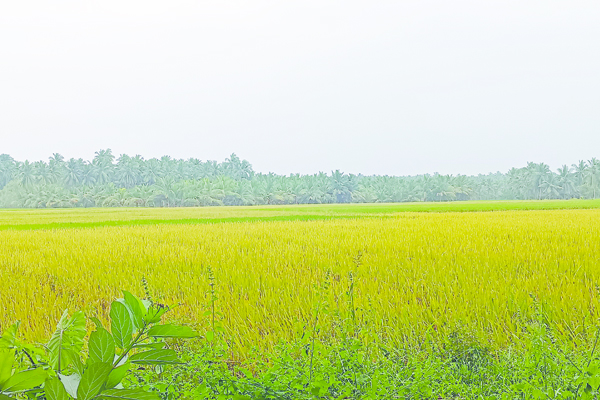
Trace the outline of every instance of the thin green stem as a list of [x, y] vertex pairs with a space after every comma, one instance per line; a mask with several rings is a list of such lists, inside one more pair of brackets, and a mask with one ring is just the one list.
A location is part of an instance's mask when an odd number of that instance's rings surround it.
[[128, 347], [113, 364], [113, 369], [117, 367], [119, 364], [124, 358], [133, 348], [138, 342], [139, 340], [146, 332], [147, 325], [145, 324], [143, 328], [140, 330], [135, 338]]

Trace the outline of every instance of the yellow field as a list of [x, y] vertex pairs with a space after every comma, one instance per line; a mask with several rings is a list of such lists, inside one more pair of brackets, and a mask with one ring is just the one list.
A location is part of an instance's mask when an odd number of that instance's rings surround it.
[[338, 307], [347, 317], [348, 272], [354, 270], [353, 257], [362, 250], [362, 264], [356, 272], [356, 304], [360, 321], [368, 320], [371, 333], [393, 340], [417, 340], [427, 331], [444, 334], [460, 326], [471, 329], [493, 346], [503, 346], [521, 338], [523, 328], [534, 313], [534, 298], [568, 338], [582, 341], [600, 315], [597, 286], [600, 282], [600, 209], [582, 210], [477, 212], [465, 213], [400, 213], [360, 218], [302, 221], [243, 222], [207, 224], [174, 224], [56, 229], [0, 230], [0, 330], [16, 320], [22, 320], [22, 331], [28, 339], [47, 339], [64, 308], [85, 310], [105, 316], [111, 300], [124, 288], [143, 296], [141, 277], [146, 277], [153, 291], [168, 303], [182, 303], [172, 315], [205, 328], [208, 322], [203, 314], [208, 304], [207, 265], [214, 270], [220, 297], [217, 304], [222, 311], [228, 339], [241, 354], [255, 344], [266, 349], [279, 340], [294, 337], [298, 328], [310, 321], [315, 297], [314, 286], [324, 281], [327, 269], [331, 271], [331, 286], [328, 294], [331, 313], [323, 318], [331, 322]]

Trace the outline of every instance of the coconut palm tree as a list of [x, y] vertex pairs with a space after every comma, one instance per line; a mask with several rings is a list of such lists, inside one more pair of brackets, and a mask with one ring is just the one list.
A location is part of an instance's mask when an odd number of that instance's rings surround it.
[[33, 164], [34, 168], [34, 173], [36, 177], [36, 181], [40, 184], [45, 185], [55, 183], [55, 178], [51, 172], [50, 167], [46, 163], [42, 161], [38, 161]]
[[53, 153], [52, 157], [50, 157], [48, 163], [54, 182], [61, 182], [65, 179], [63, 177], [65, 173], [65, 167], [66, 163], [63, 156], [58, 153]]
[[256, 204], [254, 198], [252, 185], [250, 180], [244, 179], [236, 183], [235, 195], [239, 202], [237, 205], [252, 205]]
[[576, 177], [573, 173], [571, 169], [566, 165], [564, 165], [557, 170], [557, 180], [558, 184], [561, 188], [561, 197], [566, 199], [569, 198], [578, 197], [577, 188], [577, 182]]
[[7, 154], [0, 154], [0, 189], [1, 189], [12, 180], [15, 173], [17, 169], [17, 165], [15, 161], [12, 157]]
[[561, 192], [563, 188], [560, 185], [557, 174], [551, 173], [545, 176], [540, 183], [541, 198], [546, 199], [556, 199], [560, 197]]
[[83, 159], [76, 159], [72, 158], [67, 162], [65, 163], [64, 168], [63, 182], [67, 187], [71, 187], [82, 183], [85, 165]]
[[115, 168], [115, 182], [120, 186], [126, 188], [131, 188], [135, 186], [139, 181], [141, 184], [141, 169], [140, 164], [141, 160], [135, 156], [134, 158], [127, 156], [129, 155], [122, 154], [117, 161], [117, 164]]
[[103, 207], [122, 207], [128, 205], [128, 202], [131, 198], [131, 194], [125, 188], [121, 188], [113, 194], [105, 199], [102, 204]]
[[350, 177], [339, 170], [335, 170], [337, 171], [332, 171], [330, 181], [330, 187], [333, 195], [338, 203], [343, 203], [351, 201], [351, 184]]
[[551, 173], [550, 168], [547, 164], [543, 163], [535, 164], [537, 163], [529, 162], [526, 168], [526, 175], [528, 179], [529, 183], [529, 187], [534, 198], [541, 199], [542, 197], [542, 190], [540, 186], [543, 180], [548, 178]]
[[113, 162], [115, 158], [110, 149], [102, 150], [95, 153], [95, 156], [91, 163], [96, 183], [101, 184], [105, 184], [111, 182], [114, 172], [114, 166]]
[[223, 173], [228, 176], [235, 180], [246, 179], [250, 179], [254, 174], [251, 164], [247, 160], [242, 160], [233, 152], [220, 166]]
[[600, 162], [597, 158], [593, 158], [588, 161], [588, 167], [585, 171], [584, 179], [584, 183], [592, 194], [592, 198], [597, 198], [597, 195], [600, 194]]
[[18, 169], [17, 178], [22, 185], [26, 188], [31, 188], [36, 182], [35, 168], [33, 164], [26, 160], [26, 161], [18, 164]]
[[86, 186], [90, 186], [94, 185], [97, 181], [98, 171], [91, 163], [86, 163], [83, 165], [83, 169], [81, 175], [81, 184]]
[[574, 175], [575, 173], [576, 181], [576, 185], [579, 187], [583, 185], [584, 184], [584, 180], [588, 166], [587, 162], [583, 160], [581, 160], [576, 164], [572, 164], [573, 170]]

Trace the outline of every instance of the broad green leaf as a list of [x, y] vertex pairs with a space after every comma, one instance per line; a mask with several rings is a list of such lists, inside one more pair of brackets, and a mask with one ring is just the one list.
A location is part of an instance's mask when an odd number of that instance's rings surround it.
[[169, 311], [169, 308], [163, 306], [159, 306], [152, 304], [148, 309], [144, 317], [145, 323], [150, 324], [160, 322], [162, 315]]
[[214, 336], [215, 336], [213, 331], [207, 331], [205, 334], [205, 339], [210, 342], [212, 342], [214, 340]]
[[98, 328], [103, 328], [103, 325], [101, 321], [96, 317], [93, 317], [89, 318], [95, 325]]
[[7, 348], [12, 348], [16, 347], [17, 343], [16, 337], [19, 325], [20, 325], [20, 320], [14, 324], [4, 331], [0, 337], [0, 349]]
[[158, 350], [151, 350], [135, 354], [130, 357], [130, 362], [137, 364], [152, 364], [156, 365], [165, 364], [175, 364], [180, 363], [178, 359], [175, 351], [170, 349], [162, 349]]
[[5, 382], [11, 377], [12, 373], [12, 368], [14, 363], [14, 359], [16, 350], [12, 349], [8, 349], [0, 349], [0, 391], [2, 390]]
[[80, 376], [82, 376], [84, 372], [85, 367], [81, 359], [80, 355], [76, 353], [72, 353], [70, 357], [70, 364], [72, 367], [75, 373], [76, 373]]
[[144, 309], [147, 311], [151, 307], [152, 303], [152, 302], [146, 299], [142, 299], [140, 300], [143, 306], [143, 310]]
[[53, 377], [46, 379], [44, 386], [46, 400], [69, 400], [69, 396], [63, 384], [58, 377]]
[[47, 345], [49, 353], [49, 362], [51, 367], [59, 372], [68, 366], [75, 357], [79, 357], [79, 353], [82, 349], [86, 333], [86, 323], [84, 313], [80, 311], [74, 313], [72, 317], [68, 319], [68, 311], [65, 310], [57, 326], [57, 328]]
[[118, 385], [123, 379], [129, 370], [131, 363], [127, 362], [113, 369], [109, 375], [107, 380], [106, 387], [110, 389]]
[[135, 328], [138, 329], [143, 328], [144, 324], [143, 318], [146, 313], [146, 310], [142, 302], [136, 297], [128, 291], [123, 291], [125, 304], [130, 310], [132, 315]]
[[36, 368], [19, 372], [15, 374], [4, 383], [3, 387], [3, 391], [8, 392], [14, 392], [26, 390], [31, 389], [42, 384], [47, 377], [47, 373], [41, 368]]
[[67, 375], [58, 374], [60, 380], [63, 384], [65, 389], [70, 396], [77, 399], [77, 391], [79, 384], [81, 380], [81, 376], [77, 374]]
[[116, 346], [123, 349], [130, 345], [134, 328], [132, 318], [128, 309], [122, 302], [114, 301], [111, 305], [110, 315], [111, 321], [111, 330]]
[[600, 384], [600, 376], [592, 376], [587, 379], [588, 383], [593, 388], [597, 390], [599, 388]]
[[0, 400], [16, 400], [13, 398], [8, 396], [1, 393], [0, 394]]
[[77, 400], [89, 400], [95, 397], [99, 393], [106, 382], [112, 369], [112, 363], [97, 362], [99, 363], [94, 363], [89, 366], [82, 377], [77, 390]]
[[109, 363], [113, 362], [115, 355], [115, 344], [112, 336], [105, 328], [97, 328], [97, 330], [91, 333], [89, 341], [89, 359], [92, 363], [101, 362]]
[[180, 326], [168, 324], [163, 325], [156, 325], [150, 328], [148, 332], [148, 336], [159, 338], [163, 338], [167, 337], [174, 338], [193, 338], [199, 336], [196, 332], [189, 327], [185, 326]]
[[99, 400], [161, 400], [157, 392], [147, 392], [140, 389], [109, 389], [102, 392], [98, 397]]
[[154, 342], [150, 343], [140, 343], [133, 346], [135, 348], [143, 348], [158, 349], [162, 349], [165, 345], [165, 343], [163, 342]]

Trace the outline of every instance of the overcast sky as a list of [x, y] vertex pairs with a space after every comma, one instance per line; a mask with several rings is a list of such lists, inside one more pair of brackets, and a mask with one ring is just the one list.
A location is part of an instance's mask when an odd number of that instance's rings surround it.
[[54, 151], [69, 157], [91, 159], [95, 151], [108, 147], [118, 154], [222, 160], [233, 152], [252, 163], [256, 171], [287, 174], [335, 170], [367, 174], [411, 175], [430, 172], [475, 174], [507, 170], [530, 161], [543, 161], [555, 167], [600, 155], [600, 0], [535, 0], [293, 1], [59, 1], [1, 1], [0, 2], [0, 153], [7, 153], [19, 160], [46, 160]]

